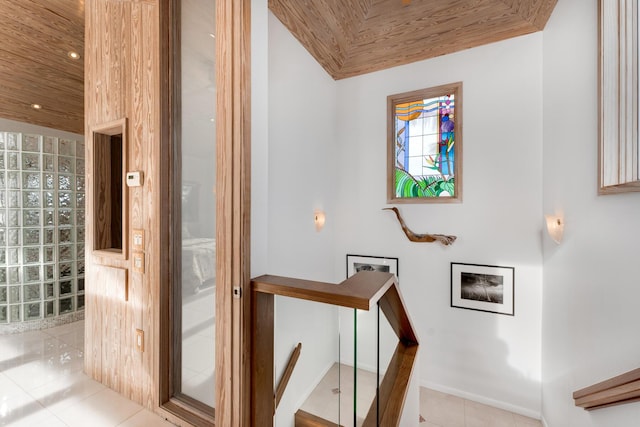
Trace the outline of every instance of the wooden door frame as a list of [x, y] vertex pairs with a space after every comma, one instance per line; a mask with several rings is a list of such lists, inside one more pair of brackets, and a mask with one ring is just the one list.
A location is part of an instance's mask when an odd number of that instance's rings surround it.
[[251, 324], [250, 257], [250, 117], [251, 104], [250, 89], [250, 0], [218, 0], [216, 4], [216, 77], [217, 98], [216, 117], [216, 134], [218, 142], [217, 184], [217, 275], [216, 282], [225, 284], [216, 288], [216, 423], [220, 426], [250, 426], [250, 359], [251, 342], [249, 333]]
[[[216, 139], [217, 143], [216, 176], [216, 382], [215, 424], [219, 426], [250, 426], [250, 366], [248, 362], [251, 348], [250, 331], [251, 300], [250, 283], [250, 129], [250, 0], [216, 0]], [[204, 408], [193, 402], [173, 398], [176, 359], [172, 360], [178, 342], [172, 332], [180, 317], [174, 303], [177, 292], [173, 288], [180, 271], [178, 257], [172, 256], [180, 242], [180, 220], [179, 215], [180, 191], [174, 191], [180, 177], [175, 163], [180, 161], [175, 142], [180, 136], [179, 75], [179, 67], [176, 60], [180, 42], [179, 26], [173, 24], [179, 17], [176, 0], [160, 2], [161, 146], [160, 168], [169, 172], [161, 175], [160, 190], [160, 203], [166, 202], [167, 209], [160, 209], [160, 307], [156, 321], [160, 331], [155, 350], [158, 397], [156, 406], [159, 412], [174, 422], [186, 422], [193, 425], [211, 425], [213, 420]]]

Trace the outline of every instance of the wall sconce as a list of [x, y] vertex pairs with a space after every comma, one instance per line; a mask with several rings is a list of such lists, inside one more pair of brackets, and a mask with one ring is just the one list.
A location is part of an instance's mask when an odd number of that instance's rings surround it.
[[558, 244], [560, 243], [563, 237], [564, 227], [564, 222], [560, 216], [554, 215], [545, 215], [547, 231], [552, 240]]
[[321, 231], [324, 226], [325, 222], [325, 214], [323, 211], [317, 210], [315, 211], [314, 212], [314, 220], [316, 231]]

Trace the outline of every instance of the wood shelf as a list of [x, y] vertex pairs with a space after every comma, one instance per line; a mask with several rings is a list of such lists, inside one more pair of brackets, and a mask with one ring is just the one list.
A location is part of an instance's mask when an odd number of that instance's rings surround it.
[[573, 397], [575, 401], [575, 405], [583, 408], [587, 410], [592, 410], [628, 403], [640, 401], [640, 368], [639, 368], [574, 392]]

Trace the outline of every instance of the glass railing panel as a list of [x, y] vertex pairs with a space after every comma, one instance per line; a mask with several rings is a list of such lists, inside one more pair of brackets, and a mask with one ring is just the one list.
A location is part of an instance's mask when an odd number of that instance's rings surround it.
[[339, 422], [341, 368], [338, 362], [340, 347], [338, 308], [333, 305], [280, 296], [276, 296], [274, 304], [275, 319], [274, 338], [274, 380], [276, 397], [296, 347], [300, 342], [301, 348], [297, 361], [292, 367], [292, 372], [276, 408], [274, 426], [290, 426], [295, 424], [294, 420], [298, 417], [307, 415], [335, 423]]

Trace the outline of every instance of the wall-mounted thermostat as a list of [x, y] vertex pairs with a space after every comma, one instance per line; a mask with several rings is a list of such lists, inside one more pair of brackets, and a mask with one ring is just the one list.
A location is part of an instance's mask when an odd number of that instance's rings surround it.
[[126, 172], [126, 183], [128, 187], [137, 187], [142, 186], [143, 182], [143, 172], [141, 171], [134, 171], [130, 172]]

